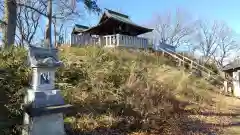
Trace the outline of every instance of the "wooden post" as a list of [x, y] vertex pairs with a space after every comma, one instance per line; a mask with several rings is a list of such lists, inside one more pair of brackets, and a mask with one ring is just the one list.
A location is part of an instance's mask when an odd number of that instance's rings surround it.
[[108, 46], [108, 36], [103, 37], [105, 38], [106, 44], [105, 46]]
[[109, 46], [113, 45], [112, 44], [112, 36], [110, 34], [109, 39], [109, 44], [110, 42]]
[[178, 67], [179, 66], [180, 68], [181, 64], [181, 59], [178, 59], [179, 61]]
[[224, 71], [224, 80], [225, 78], [224, 82], [224, 86], [223, 89], [224, 87], [224, 92], [228, 93], [226, 92], [228, 92], [228, 88], [227, 83], [228, 85], [227, 76], [227, 75]]
[[183, 67], [185, 70], [185, 60], [183, 56]]
[[233, 92], [234, 96], [239, 97], [240, 97], [240, 93], [239, 84], [239, 75], [238, 71], [234, 71], [233, 74]]
[[101, 46], [102, 45], [101, 40], [101, 36], [99, 36], [98, 39], [98, 46]]
[[190, 65], [190, 69], [194, 68], [193, 67], [193, 61], [191, 61]]
[[[75, 35], [71, 34], [70, 41], [70, 45], [72, 46], [74, 40], [74, 36]], [[66, 44], [66, 43], [65, 42], [65, 44]]]
[[117, 44], [118, 47], [120, 43], [120, 35], [118, 33], [116, 36]]
[[227, 93], [228, 93], [228, 84], [226, 80], [224, 80], [224, 92]]
[[163, 51], [162, 51], [162, 55], [163, 57], [165, 52]]
[[208, 75], [209, 78], [211, 76], [211, 72], [209, 70]]

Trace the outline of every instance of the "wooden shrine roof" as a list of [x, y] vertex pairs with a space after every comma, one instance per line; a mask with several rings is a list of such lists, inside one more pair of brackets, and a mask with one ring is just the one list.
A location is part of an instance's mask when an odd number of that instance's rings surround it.
[[124, 14], [107, 9], [106, 10], [103, 14], [98, 24], [95, 26], [85, 30], [86, 31], [82, 31], [85, 32], [98, 35], [105, 35], [118, 34], [122, 34], [126, 35], [135, 36], [149, 32], [150, 32], [154, 29], [150, 29], [136, 24], [130, 19], [130, 17]]
[[237, 59], [224, 66], [222, 70], [225, 72], [232, 72], [232, 71], [240, 69], [240, 59]]
[[72, 33], [75, 34], [80, 33], [90, 28], [87, 26], [76, 24], [73, 29]]

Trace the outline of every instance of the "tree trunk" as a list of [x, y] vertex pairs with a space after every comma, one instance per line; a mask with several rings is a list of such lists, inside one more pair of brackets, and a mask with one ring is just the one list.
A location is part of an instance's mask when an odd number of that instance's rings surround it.
[[45, 33], [46, 31], [45, 35], [45, 39], [48, 47], [51, 48], [53, 47], [52, 44], [51, 30], [52, 20], [52, 0], [48, 0], [47, 11], [48, 20], [48, 24], [46, 25], [46, 29]]
[[57, 24], [56, 17], [53, 23], [54, 27], [54, 39], [55, 47], [56, 49], [58, 45], [57, 40], [57, 35], [56, 22]]
[[16, 0], [4, 0], [4, 21], [5, 21], [7, 25], [4, 29], [4, 33], [3, 40], [5, 48], [7, 48], [14, 45], [15, 37], [17, 16], [17, 9]]

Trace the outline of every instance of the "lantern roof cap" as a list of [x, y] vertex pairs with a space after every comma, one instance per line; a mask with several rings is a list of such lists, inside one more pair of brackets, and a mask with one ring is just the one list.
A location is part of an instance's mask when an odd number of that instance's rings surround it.
[[58, 50], [54, 48], [45, 48], [41, 47], [29, 46], [29, 51], [28, 55], [31, 68], [32, 67], [46, 67], [44, 68], [50, 67], [48, 68], [58, 67], [62, 65], [62, 63], [63, 62], [59, 61], [58, 57], [57, 53], [58, 55]]

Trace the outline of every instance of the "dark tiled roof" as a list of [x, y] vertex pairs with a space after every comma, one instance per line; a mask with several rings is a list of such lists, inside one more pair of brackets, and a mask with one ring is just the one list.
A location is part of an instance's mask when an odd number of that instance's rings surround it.
[[222, 70], [225, 71], [232, 70], [238, 68], [240, 68], [240, 59], [236, 59], [238, 60], [235, 60], [224, 66]]
[[72, 33], [79, 33], [88, 29], [90, 28], [87, 26], [76, 24], [73, 29]]
[[119, 21], [121, 21], [127, 23], [132, 23], [133, 24], [132, 20], [129, 18], [129, 16], [116, 12], [108, 9], [106, 9], [105, 13], [109, 18], [113, 18]]
[[129, 16], [115, 11], [108, 9], [105, 8], [107, 12], [111, 14], [116, 16], [125, 18], [129, 18]]
[[[107, 9], [106, 9], [101, 18], [99, 23], [95, 26], [90, 28], [86, 26], [80, 25], [75, 25], [75, 26], [72, 33], [76, 34], [82, 32], [98, 33], [101, 33], [102, 29], [102, 27], [106, 26], [107, 24], [108, 23], [114, 20], [128, 25], [131, 27], [134, 27], [137, 31], [138, 29], [138, 33], [134, 34], [137, 35], [142, 34], [148, 32], [150, 32], [154, 29], [145, 28], [147, 27], [140, 26], [134, 23], [130, 18], [130, 17], [124, 14]], [[114, 28], [108, 28], [109, 32], [110, 31]]]
[[107, 9], [106, 9], [105, 13], [103, 14], [105, 14], [110, 18], [112, 18], [118, 21], [120, 21], [131, 25], [145, 29], [147, 29], [149, 32], [153, 30], [153, 29], [146, 28], [138, 25], [133, 22], [129, 17], [129, 16], [126, 15], [121, 13], [117, 12]]

